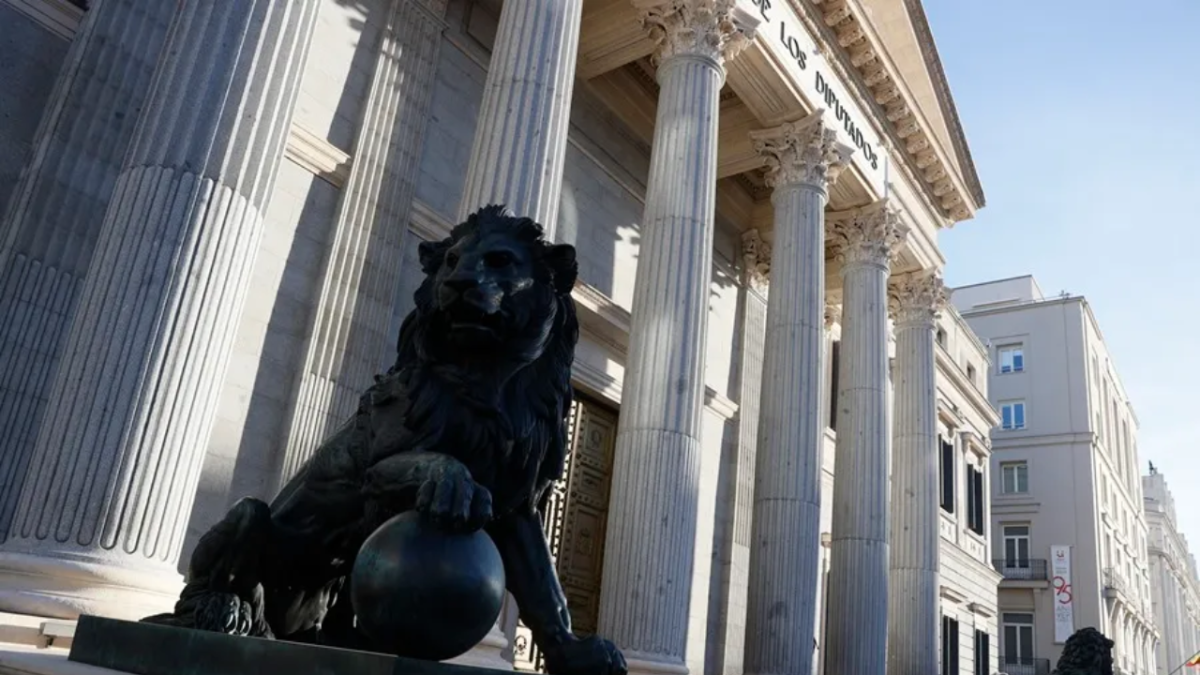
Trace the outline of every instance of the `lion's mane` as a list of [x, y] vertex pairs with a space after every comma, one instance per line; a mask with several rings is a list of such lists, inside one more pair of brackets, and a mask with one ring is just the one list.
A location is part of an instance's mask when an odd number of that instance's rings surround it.
[[[570, 294], [578, 273], [574, 258], [566, 265], [546, 259], [551, 246], [543, 238], [543, 228], [530, 219], [509, 216], [503, 206], [493, 205], [481, 210], [453, 229], [448, 239], [423, 245], [421, 263], [425, 278], [415, 294], [415, 308], [404, 320], [398, 337], [396, 362], [388, 374], [397, 377], [408, 399], [404, 425], [413, 433], [414, 445], [456, 449], [455, 455], [473, 465], [477, 481], [491, 488], [499, 504], [507, 500], [541, 509], [550, 484], [561, 475], [568, 449], [567, 420], [572, 403], [571, 368], [579, 332], [575, 304]], [[533, 253], [535, 285], [514, 300], [518, 303], [546, 303], [551, 297], [554, 307], [541, 354], [519, 370], [504, 385], [498, 396], [492, 391], [482, 391], [463, 363], [440, 360], [430, 347], [445, 336], [438, 334], [434, 318], [436, 277], [446, 250], [465, 237], [498, 231], [527, 247]], [[526, 306], [519, 309], [536, 315], [537, 308]], [[511, 494], [516, 490], [531, 490], [523, 495]]]

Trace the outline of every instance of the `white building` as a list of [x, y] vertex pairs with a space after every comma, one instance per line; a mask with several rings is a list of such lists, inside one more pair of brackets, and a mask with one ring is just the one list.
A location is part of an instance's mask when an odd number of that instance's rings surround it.
[[1146, 519], [1149, 530], [1148, 542], [1154, 615], [1160, 636], [1157, 657], [1157, 672], [1161, 675], [1169, 674], [1200, 650], [1200, 580], [1194, 555], [1190, 552], [1187, 539], [1178, 529], [1174, 500], [1164, 477], [1151, 465], [1149, 475], [1142, 477]]
[[[997, 667], [996, 573], [989, 568], [987, 431], [997, 420], [986, 401], [986, 354], [944, 302], [938, 232], [971, 217], [985, 201], [923, 10], [916, 0], [243, 0], [236, 2], [102, 0], [85, 13], [64, 0], [0, 0], [0, 24], [19, 68], [0, 91], [5, 122], [0, 147], [0, 412], [0, 611], [70, 619], [84, 612], [139, 618], [173, 605], [182, 556], [237, 497], [269, 497], [352, 407], [374, 373], [392, 360], [396, 331], [421, 277], [415, 251], [487, 202], [502, 202], [578, 248], [581, 339], [575, 356], [572, 472], [548, 520], [575, 626], [604, 634], [629, 653], [634, 673], [827, 673], [939, 670], [990, 675]], [[512, 611], [469, 659], [502, 667], [540, 667]], [[201, 47], [217, 33], [245, 35], [227, 50]], [[935, 472], [939, 437], [947, 444], [944, 481]], [[947, 511], [938, 514], [938, 486], [945, 484]], [[646, 537], [646, 521], [670, 525]], [[161, 195], [183, 196], [164, 210]]]
[[1150, 564], [1138, 466], [1137, 419], [1089, 304], [1080, 296], [1045, 297], [1032, 277], [1026, 276], [954, 289], [952, 301], [978, 336], [990, 346], [989, 397], [1001, 414], [1001, 422], [992, 435], [993, 494], [992, 541], [1004, 578], [998, 595], [1001, 618], [1001, 670], [1012, 674], [1045, 672], [1058, 660], [1065, 639], [1076, 629], [1094, 626], [1115, 641], [1114, 658], [1118, 672], [1145, 675], [1156, 672], [1155, 650], [1159, 640], [1152, 609]]

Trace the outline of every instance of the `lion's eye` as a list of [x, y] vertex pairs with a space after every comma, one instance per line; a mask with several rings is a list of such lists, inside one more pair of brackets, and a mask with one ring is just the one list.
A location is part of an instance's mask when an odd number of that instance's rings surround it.
[[485, 263], [488, 267], [497, 268], [501, 268], [510, 265], [513, 261], [513, 257], [511, 253], [504, 251], [498, 251], [494, 252], [490, 252], [485, 255]]
[[453, 268], [458, 264], [459, 258], [458, 254], [454, 252], [448, 252], [445, 258], [445, 262], [446, 266]]

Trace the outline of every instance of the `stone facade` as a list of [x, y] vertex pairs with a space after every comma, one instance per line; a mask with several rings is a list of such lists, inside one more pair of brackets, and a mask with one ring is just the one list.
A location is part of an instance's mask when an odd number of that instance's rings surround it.
[[1151, 465], [1149, 474], [1142, 477], [1146, 519], [1149, 530], [1148, 542], [1152, 598], [1155, 624], [1159, 633], [1156, 674], [1167, 675], [1200, 651], [1200, 576], [1197, 572], [1197, 563], [1186, 538], [1179, 530], [1174, 500], [1164, 477]]
[[[873, 0], [810, 5], [722, 0], [622, 0], [605, 3], [466, 0], [307, 0], [302, 3], [248, 0], [243, 12], [266, 12], [261, 45], [295, 55], [266, 88], [229, 56], [231, 90], [263, 108], [273, 130], [259, 135], [232, 125], [229, 161], [208, 171], [217, 189], [252, 174], [264, 179], [246, 187], [245, 245], [225, 256], [218, 240], [196, 269], [235, 278], [229, 302], [199, 323], [214, 348], [196, 356], [148, 323], [128, 329], [139, 351], [122, 373], [152, 363], [171, 396], [191, 397], [194, 408], [171, 408], [134, 377], [112, 394], [127, 416], [97, 445], [88, 416], [108, 375], [78, 364], [114, 350], [96, 312], [60, 310], [62, 338], [47, 344], [41, 389], [0, 388], [0, 424], [23, 423], [22, 464], [0, 474], [22, 526], [0, 532], [0, 589], [14, 578], [47, 578], [0, 594], [0, 610], [69, 617], [81, 610], [120, 614], [99, 587], [116, 578], [139, 600], [126, 613], [166, 604], [195, 540], [237, 497], [271, 495], [390, 359], [393, 340], [418, 284], [417, 243], [443, 237], [464, 213], [495, 199], [543, 220], [555, 239], [578, 248], [581, 334], [574, 372], [580, 403], [572, 419], [579, 455], [602, 466], [603, 509], [584, 518], [567, 489], [558, 520], [575, 621], [615, 639], [639, 673], [908, 673], [957, 654], [957, 672], [992, 673], [1000, 655], [991, 546], [967, 497], [970, 465], [990, 485], [988, 430], [998, 418], [987, 402], [986, 352], [953, 310], [941, 307], [938, 233], [984, 205], [935, 53], [915, 40], [929, 31], [918, 8], [899, 17], [912, 31], [897, 34], [874, 24]], [[167, 506], [176, 524], [147, 541], [117, 516], [114, 547], [86, 547], [75, 529], [59, 524], [74, 544], [39, 535], [35, 504], [79, 492], [50, 459], [68, 451], [100, 468], [78, 480], [98, 509], [112, 509], [109, 494], [123, 494], [160, 527]], [[128, 261], [107, 242], [154, 232], [127, 217], [140, 160], [113, 141], [91, 241], [103, 268], [74, 271], [85, 294], [103, 308]], [[83, 58], [91, 33], [113, 21], [126, 0], [98, 0], [82, 23], [58, 25], [36, 12], [17, 15], [33, 37]], [[495, 631], [464, 662], [537, 669], [527, 633], [509, 606]], [[142, 111], [129, 110], [145, 133], [163, 139], [173, 118], [153, 116], [188, 85], [168, 60]], [[0, 273], [27, 284], [30, 274], [9, 262], [23, 255], [44, 266], [75, 239], [51, 232], [37, 250], [0, 249]], [[97, 72], [72, 66], [48, 63], [61, 82], [24, 119], [36, 121], [71, 99], [66, 77], [85, 88]], [[54, 147], [53, 132], [14, 129], [32, 151], [15, 150], [21, 164], [54, 150], [77, 162], [79, 153]], [[197, 39], [204, 27], [173, 6], [164, 17], [138, 14], [147, 31], [178, 21], [177, 40]], [[3, 220], [0, 243], [11, 242], [31, 211], [18, 205]], [[152, 551], [154, 584], [139, 590], [132, 557]], [[64, 560], [86, 567], [95, 580], [60, 589]], [[938, 513], [931, 502], [948, 479], [960, 507]], [[930, 75], [901, 89], [898, 57]], [[208, 233], [211, 221], [181, 214], [179, 232]], [[0, 0], [1, 12], [53, 4], [52, 0]], [[40, 406], [66, 425], [47, 426], [21, 411]], [[160, 303], [144, 310], [175, 318], [192, 305]], [[953, 446], [952, 476], [942, 477], [940, 438]], [[6, 359], [30, 344], [1, 330]], [[181, 281], [167, 274], [159, 289], [168, 300]], [[140, 419], [172, 420], [160, 430], [133, 425]], [[161, 45], [139, 38], [147, 64]], [[888, 480], [921, 496], [903, 501]], [[41, 602], [51, 590], [65, 602]]]
[[[1075, 296], [1045, 297], [1031, 276], [955, 288], [952, 299], [976, 334], [988, 342], [989, 363], [976, 365], [975, 376], [988, 378], [988, 396], [1002, 416], [992, 434], [991, 541], [1004, 580], [1000, 587], [1002, 670], [1011, 673], [1029, 672], [1056, 664], [1070, 631], [1092, 625], [1114, 640], [1114, 664], [1118, 672], [1134, 675], [1153, 674], [1160, 665], [1155, 653], [1161, 638], [1154, 619], [1148, 530], [1138, 469], [1137, 418], [1086, 298]], [[1065, 604], [1070, 608], [1056, 624], [1055, 606]]]

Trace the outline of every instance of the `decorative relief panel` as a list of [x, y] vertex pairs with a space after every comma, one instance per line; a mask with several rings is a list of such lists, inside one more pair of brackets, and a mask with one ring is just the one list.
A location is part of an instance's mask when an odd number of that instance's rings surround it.
[[[618, 415], [578, 397], [573, 404], [569, 425], [570, 451], [562, 478], [554, 485], [544, 518], [545, 532], [568, 605], [574, 631], [580, 635], [594, 634], [597, 628], [604, 546]], [[521, 671], [545, 672], [544, 662], [533, 643], [531, 634], [523, 624], [518, 624], [514, 645], [514, 667]]]

